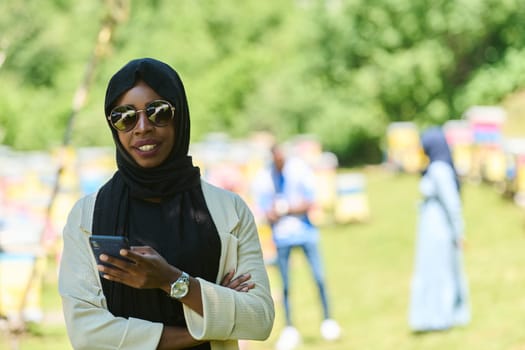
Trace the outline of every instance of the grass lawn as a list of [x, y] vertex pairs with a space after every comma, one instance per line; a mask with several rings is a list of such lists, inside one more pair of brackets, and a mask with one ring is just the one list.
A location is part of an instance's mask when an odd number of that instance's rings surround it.
[[[371, 218], [367, 223], [322, 228], [322, 248], [333, 314], [343, 327], [343, 338], [336, 342], [327, 344], [320, 336], [321, 309], [305, 258], [298, 252], [294, 252], [292, 258], [292, 284], [291, 295], [294, 322], [304, 338], [299, 350], [396, 349], [508, 349], [512, 350], [525, 349], [525, 239], [525, 213], [511, 202], [503, 199], [490, 186], [465, 184], [463, 191], [464, 211], [467, 228], [467, 243], [465, 253], [465, 265], [471, 293], [472, 322], [466, 327], [438, 333], [417, 336], [410, 333], [407, 324], [409, 289], [414, 251], [416, 208], [418, 199], [417, 176], [389, 173], [379, 168], [363, 169], [367, 176]], [[17, 339], [18, 349], [70, 349], [60, 316], [60, 305], [56, 290], [56, 270], [50, 263], [50, 271], [46, 274], [43, 305], [50, 321], [31, 328], [31, 332]], [[250, 350], [272, 349], [283, 326], [284, 317], [280, 301], [280, 280], [275, 266], [269, 266], [269, 272], [276, 303], [276, 322], [270, 338], [264, 342], [251, 342], [245, 347]], [[5, 336], [0, 334], [0, 349], [13, 349]]]

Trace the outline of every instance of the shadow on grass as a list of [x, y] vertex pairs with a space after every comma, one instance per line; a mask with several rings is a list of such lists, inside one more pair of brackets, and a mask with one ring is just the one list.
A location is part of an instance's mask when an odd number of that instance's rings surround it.
[[452, 329], [453, 328], [445, 328], [443, 329], [425, 330], [421, 330], [411, 331], [410, 334], [414, 337], [419, 338], [431, 335], [441, 334], [445, 334], [449, 333]]

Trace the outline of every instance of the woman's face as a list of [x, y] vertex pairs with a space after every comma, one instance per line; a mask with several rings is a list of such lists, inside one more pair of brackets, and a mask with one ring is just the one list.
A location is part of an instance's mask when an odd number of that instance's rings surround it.
[[[147, 118], [145, 112], [140, 112], [138, 121], [133, 129], [126, 132], [118, 131], [118, 138], [123, 147], [139, 166], [146, 168], [151, 168], [160, 165], [170, 154], [174, 145], [175, 139], [175, 128], [173, 122], [163, 127], [158, 127], [152, 124]], [[123, 94], [116, 102], [115, 106], [122, 105], [132, 105], [138, 110], [143, 110], [147, 104], [155, 100], [164, 99], [143, 81], [139, 81], [135, 86]]]

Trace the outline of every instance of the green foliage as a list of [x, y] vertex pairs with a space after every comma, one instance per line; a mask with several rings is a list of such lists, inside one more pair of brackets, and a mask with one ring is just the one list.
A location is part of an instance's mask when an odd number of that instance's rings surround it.
[[88, 40], [96, 34], [98, 20], [92, 24], [80, 20], [91, 17], [98, 18], [99, 4], [77, 4], [71, 0], [65, 0], [42, 3], [38, 1], [24, 1], [8, 0], [0, 3], [0, 53], [5, 55], [5, 60], [0, 67], [0, 132], [5, 137], [1, 142], [20, 149], [38, 149], [56, 147], [61, 143], [69, 114], [73, 93], [82, 76], [82, 70], [91, 49]]
[[[299, 132], [316, 135], [327, 149], [334, 151], [344, 163], [376, 162], [380, 160], [380, 144], [389, 123], [393, 121], [413, 121], [422, 126], [441, 123], [459, 117], [472, 104], [496, 104], [525, 85], [523, 55], [525, 48], [525, 8], [520, 0], [425, 0], [417, 1], [355, 0], [221, 1], [159, 0], [146, 2], [135, 0], [119, 1], [128, 7], [118, 17], [114, 1], [104, 0], [85, 2], [58, 0], [47, 2], [6, 0], [0, 4], [0, 59], [0, 108], [0, 135], [4, 135], [2, 142], [17, 148], [48, 148], [61, 144], [75, 91], [92, 56], [100, 26], [110, 15], [116, 26], [108, 50], [103, 53], [96, 67], [94, 80], [86, 105], [76, 116], [72, 142], [78, 146], [107, 144], [112, 140], [101, 115], [106, 82], [115, 71], [132, 58], [148, 56], [164, 60], [176, 68], [185, 82], [191, 110], [193, 139], [198, 140], [207, 132], [222, 131], [238, 138], [261, 129], [273, 131], [281, 140]], [[25, 118], [33, 119], [28, 125], [46, 125], [39, 128], [32, 128], [15, 121], [20, 102], [24, 104]]]

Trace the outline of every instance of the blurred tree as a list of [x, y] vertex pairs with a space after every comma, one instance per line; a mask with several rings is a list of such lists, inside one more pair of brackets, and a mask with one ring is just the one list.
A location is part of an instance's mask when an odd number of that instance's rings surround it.
[[[459, 117], [471, 104], [496, 104], [510, 93], [522, 89], [525, 84], [523, 53], [525, 49], [525, 7], [522, 0], [396, 0], [366, 0], [210, 1], [130, 0], [129, 20], [115, 30], [108, 60], [100, 63], [94, 75], [93, 88], [78, 116], [72, 142], [77, 145], [101, 145], [111, 143], [110, 134], [102, 121], [104, 89], [111, 74], [127, 61], [135, 57], [152, 56], [168, 62], [178, 70], [186, 84], [192, 118], [192, 138], [197, 141], [207, 132], [222, 131], [239, 138], [252, 131], [263, 129], [272, 131], [282, 139], [299, 132], [316, 135], [325, 147], [335, 152], [344, 163], [381, 161], [381, 142], [390, 121], [414, 121], [421, 127]], [[104, 3], [57, 0], [46, 2], [5, 0], [0, 6], [0, 126], [4, 131], [4, 143], [20, 148], [46, 148], [58, 144], [67, 122], [73, 92], [80, 81], [101, 20], [105, 16]]]
[[[421, 126], [440, 124], [449, 119], [458, 118], [470, 105], [499, 103], [504, 95], [524, 87], [522, 64], [518, 59], [524, 48], [525, 40], [520, 22], [525, 18], [525, 8], [520, 1], [457, 1], [401, 0], [393, 2], [381, 0], [365, 1], [355, 0], [341, 3], [336, 11], [325, 6], [325, 1], [311, 2], [306, 14], [314, 24], [313, 36], [309, 33], [301, 38], [314, 38], [310, 41], [304, 40], [298, 52], [305, 57], [313, 58], [305, 70], [310, 78], [316, 81], [324, 96], [338, 96], [333, 107], [324, 109], [322, 125], [312, 125], [309, 132], [316, 132], [327, 146], [335, 150], [343, 159], [360, 160], [364, 152], [366, 160], [379, 159], [378, 138], [382, 138], [389, 122], [405, 120], [414, 121]], [[343, 124], [347, 131], [341, 131]]]
[[0, 42], [4, 43], [5, 61], [0, 70], [0, 124], [5, 130], [3, 143], [22, 149], [48, 148], [61, 144], [71, 104], [72, 94], [81, 78], [85, 63], [94, 40], [78, 40], [95, 37], [98, 22], [94, 24], [81, 20], [87, 18], [98, 18], [100, 3], [80, 3], [70, 0], [56, 0], [43, 3], [35, 0], [23, 1], [7, 0], [0, 3]]

